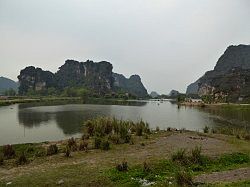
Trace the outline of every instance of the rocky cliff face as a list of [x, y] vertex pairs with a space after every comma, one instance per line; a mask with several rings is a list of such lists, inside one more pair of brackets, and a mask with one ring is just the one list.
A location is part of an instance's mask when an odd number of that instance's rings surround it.
[[170, 97], [176, 97], [180, 94], [179, 91], [175, 90], [171, 90], [169, 94]]
[[18, 77], [20, 86], [19, 87], [19, 93], [21, 94], [25, 94], [27, 93], [29, 89], [37, 91], [41, 91], [47, 89], [48, 87], [52, 87], [55, 85], [54, 78], [54, 74], [48, 71], [44, 71], [40, 68], [36, 68], [32, 66], [29, 66], [22, 70], [21, 71], [19, 76]]
[[60, 67], [58, 72], [55, 75], [55, 77], [58, 88], [62, 89], [66, 87], [85, 87], [89, 89], [97, 91], [100, 94], [104, 94], [104, 93], [112, 90], [113, 81], [112, 72], [113, 67], [111, 66], [113, 65], [108, 62], [103, 61], [101, 62], [95, 63], [92, 61], [80, 62], [72, 60], [67, 60], [64, 65]]
[[187, 88], [186, 93], [187, 95], [198, 94], [199, 84], [200, 81], [198, 80], [195, 82], [190, 84]]
[[40, 68], [28, 67], [21, 71], [18, 77], [20, 83], [19, 92], [21, 94], [26, 94], [30, 88], [31, 89], [38, 91], [46, 89], [49, 87], [54, 87], [59, 90], [62, 90], [67, 87], [82, 87], [91, 90], [100, 95], [103, 95], [107, 93], [110, 93], [119, 89], [132, 94], [139, 97], [143, 97], [147, 96], [147, 91], [143, 85], [139, 76], [137, 75], [133, 75], [128, 79], [122, 75], [118, 74], [112, 72], [113, 67], [111, 63], [103, 61], [96, 63], [92, 61], [80, 62], [73, 60], [66, 60], [65, 64], [60, 67], [58, 71], [54, 74], [48, 71], [44, 71]]
[[134, 95], [142, 98], [148, 96], [147, 90], [146, 89], [143, 84], [142, 85], [141, 79], [139, 75], [135, 75], [129, 76], [131, 77], [127, 79], [126, 77], [121, 74], [113, 73], [114, 81], [114, 88], [121, 88], [123, 91], [128, 92]]
[[[250, 45], [240, 45], [238, 46], [232, 46], [228, 47], [224, 53], [219, 59], [214, 69], [214, 70], [206, 72], [205, 75], [200, 78], [197, 82], [197, 89], [194, 90], [201, 96], [208, 95], [212, 95], [216, 101], [224, 100], [231, 102], [235, 102], [239, 100], [249, 100], [250, 96]], [[191, 84], [189, 88], [195, 86]]]
[[153, 98], [158, 98], [156, 97], [160, 96], [157, 92], [153, 91], [150, 93], [150, 96]]

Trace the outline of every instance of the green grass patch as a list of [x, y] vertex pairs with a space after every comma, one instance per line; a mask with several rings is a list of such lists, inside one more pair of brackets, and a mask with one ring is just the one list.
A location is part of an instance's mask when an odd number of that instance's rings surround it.
[[[226, 154], [216, 159], [212, 159], [205, 156], [200, 156], [199, 162], [189, 160], [185, 162], [180, 162], [169, 160], [163, 160], [155, 162], [148, 164], [150, 165], [150, 169], [145, 170], [145, 164], [137, 165], [129, 167], [128, 171], [119, 171], [115, 168], [107, 171], [106, 174], [115, 185], [130, 186], [137, 186], [141, 185], [143, 181], [152, 182], [161, 185], [166, 185], [171, 184], [178, 185], [183, 178], [184, 180], [186, 175], [190, 180], [189, 176], [194, 176], [203, 173], [218, 171], [223, 171], [225, 170], [237, 168], [241, 166], [250, 164], [250, 158], [248, 154], [240, 153], [233, 153], [231, 154]], [[193, 155], [187, 156], [185, 152], [181, 151], [181, 156], [179, 155], [181, 159], [185, 158], [192, 158]], [[197, 148], [195, 154], [193, 150], [193, 152], [194, 156], [197, 152]]]

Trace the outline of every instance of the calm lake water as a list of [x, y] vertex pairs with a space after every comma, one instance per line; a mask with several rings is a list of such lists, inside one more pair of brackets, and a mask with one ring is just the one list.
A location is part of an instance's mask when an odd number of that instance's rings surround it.
[[82, 130], [82, 124], [88, 119], [99, 116], [106, 116], [115, 117], [121, 119], [127, 119], [137, 121], [141, 119], [148, 122], [151, 128], [158, 126], [162, 129], [166, 129], [167, 127], [184, 128], [191, 130], [201, 130], [205, 125], [212, 127], [230, 125], [242, 128], [250, 128], [250, 110], [214, 109], [204, 109], [185, 107], [178, 108], [177, 105], [168, 101], [161, 102], [157, 101], [141, 101], [139, 102], [122, 103], [126, 105], [80, 104], [61, 104], [50, 103], [50, 105], [44, 103], [22, 104], [0, 107], [0, 145], [30, 142], [40, 142], [65, 139], [71, 137], [79, 137]]

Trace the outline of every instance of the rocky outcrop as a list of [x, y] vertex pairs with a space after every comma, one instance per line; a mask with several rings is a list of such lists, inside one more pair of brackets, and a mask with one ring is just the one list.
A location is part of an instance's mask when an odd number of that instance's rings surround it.
[[4, 77], [0, 77], [0, 93], [4, 93], [6, 90], [12, 89], [16, 91], [17, 91], [18, 87], [18, 83], [10, 79]]
[[148, 96], [147, 90], [146, 89], [143, 84], [142, 85], [141, 79], [139, 75], [133, 75], [129, 77], [131, 78], [126, 78], [125, 76], [121, 74], [113, 73], [114, 81], [114, 89], [121, 89], [126, 92], [131, 93], [131, 94], [142, 98]]
[[179, 91], [175, 90], [171, 90], [169, 94], [170, 97], [178, 97], [176, 96], [180, 95]]
[[150, 93], [150, 96], [153, 98], [157, 98], [159, 95], [157, 92], [153, 91]]
[[45, 90], [50, 87], [53, 87], [60, 91], [64, 90], [66, 88], [74, 87], [78, 88], [82, 87], [92, 91], [96, 94], [103, 95], [119, 90], [126, 92], [138, 97], [144, 97], [148, 96], [147, 91], [141, 81], [141, 78], [137, 75], [133, 75], [128, 79], [123, 76], [124, 75], [113, 73], [112, 71], [113, 67], [111, 63], [104, 61], [98, 62], [96, 63], [92, 61], [80, 62], [73, 60], [66, 60], [65, 64], [60, 67], [58, 71], [54, 74], [50, 72], [37, 68], [30, 66], [21, 71], [18, 77], [20, 83], [19, 92], [20, 94], [24, 95], [31, 89], [35, 91]]
[[54, 78], [54, 74], [48, 71], [44, 71], [40, 68], [36, 68], [32, 66], [29, 66], [22, 70], [21, 71], [19, 76], [18, 77], [20, 86], [19, 87], [19, 94], [24, 95], [22, 94], [26, 94], [29, 90], [40, 91], [45, 90], [50, 87], [52, 87], [55, 85]]
[[208, 95], [213, 96], [215, 101], [226, 101], [231, 102], [242, 101], [246, 101], [250, 99], [250, 45], [240, 45], [236, 46], [229, 46], [224, 53], [219, 59], [214, 69], [214, 70], [206, 72], [204, 76], [203, 76], [193, 85], [191, 84], [188, 88], [190, 92], [190, 87], [194, 88], [194, 92], [196, 92], [201, 96]]
[[103, 61], [101, 62], [95, 63], [92, 61], [80, 62], [72, 60], [67, 60], [64, 65], [60, 67], [58, 72], [55, 75], [56, 83], [59, 89], [62, 89], [66, 87], [85, 87], [91, 90], [96, 90], [99, 94], [103, 94], [107, 92], [112, 90], [113, 82], [112, 72], [113, 66], [108, 62]]
[[186, 94], [189, 95], [194, 95], [198, 94], [199, 86], [199, 82], [201, 81], [197, 80], [196, 82], [192, 83], [187, 87]]

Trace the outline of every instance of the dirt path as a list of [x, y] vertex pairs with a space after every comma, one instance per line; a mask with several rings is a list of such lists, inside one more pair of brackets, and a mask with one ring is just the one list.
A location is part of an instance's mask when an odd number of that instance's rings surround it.
[[[221, 154], [226, 153], [237, 151], [237, 149], [230, 144], [223, 140], [208, 137], [200, 136], [194, 132], [177, 133], [165, 133], [156, 137], [146, 140], [142, 136], [139, 140], [135, 145], [116, 145], [109, 151], [92, 150], [87, 153], [83, 152], [79, 152], [73, 153], [73, 157], [69, 159], [66, 158], [61, 154], [49, 157], [39, 158], [35, 160], [29, 164], [24, 166], [16, 167], [9, 169], [5, 169], [0, 167], [0, 180], [5, 180], [12, 179], [20, 175], [29, 174], [33, 172], [40, 171], [44, 172], [51, 169], [56, 168], [67, 165], [81, 164], [84, 163], [87, 167], [92, 168], [98, 167], [99, 165], [106, 166], [114, 165], [120, 162], [124, 158], [130, 163], [137, 164], [149, 159], [160, 159], [169, 158], [171, 154], [177, 150], [177, 149], [184, 148], [188, 150], [192, 149], [196, 146], [201, 146], [203, 154], [211, 156], [217, 156]], [[144, 142], [146, 146], [142, 146], [140, 142]]]
[[234, 170], [220, 172], [216, 172], [209, 174], [204, 174], [197, 176], [194, 180], [194, 182], [201, 183], [211, 183], [228, 182], [234, 182], [242, 180], [250, 180], [250, 168], [242, 168]]

